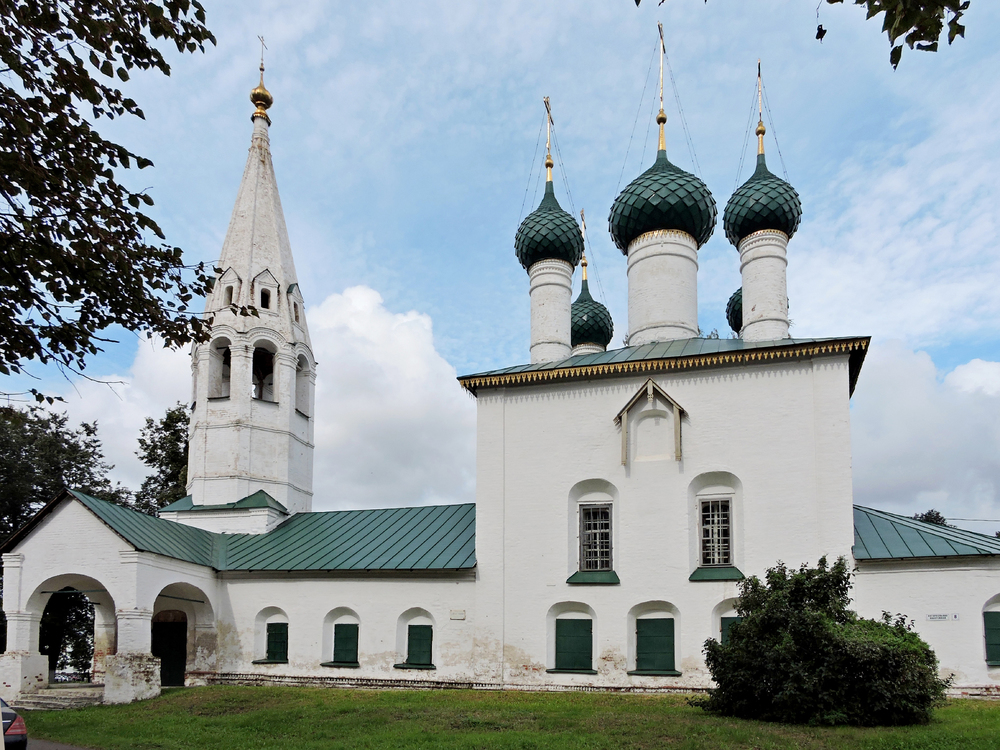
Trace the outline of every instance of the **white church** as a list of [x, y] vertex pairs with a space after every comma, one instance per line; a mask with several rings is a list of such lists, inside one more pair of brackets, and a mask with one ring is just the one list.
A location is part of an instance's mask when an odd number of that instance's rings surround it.
[[[188, 496], [153, 517], [68, 489], [3, 544], [3, 605], [9, 630], [0, 659], [0, 695], [9, 702], [48, 687], [47, 657], [39, 653], [39, 622], [49, 599], [68, 586], [85, 593], [95, 608], [93, 678], [111, 704], [150, 698], [169, 685], [248, 684], [519, 689], [691, 690], [711, 686], [701, 650], [707, 638], [726, 639], [741, 580], [782, 561], [792, 565], [845, 555], [856, 568], [853, 604], [863, 616], [904, 612], [934, 649], [958, 693], [985, 694], [1000, 691], [1000, 540], [853, 505], [849, 406], [869, 344], [869, 338], [789, 339], [786, 286], [787, 251], [802, 215], [796, 190], [766, 169], [761, 123], [756, 172], [729, 200], [722, 217], [726, 236], [738, 249], [743, 288], [727, 309], [738, 339], [701, 338], [697, 313], [698, 252], [717, 224], [716, 202], [703, 182], [667, 160], [662, 109], [656, 162], [622, 191], [611, 208], [610, 231], [628, 266], [628, 346], [610, 351], [611, 317], [586, 289], [572, 302], [572, 278], [585, 250], [579, 226], [555, 199], [550, 158], [544, 199], [516, 231], [516, 256], [527, 271], [531, 310], [530, 363], [458, 378], [478, 404], [476, 504], [312, 512], [316, 365], [269, 149], [270, 98], [261, 69], [248, 158], [205, 314], [214, 319], [211, 341], [193, 347]], [[237, 314], [245, 305], [257, 308], [257, 317]]]

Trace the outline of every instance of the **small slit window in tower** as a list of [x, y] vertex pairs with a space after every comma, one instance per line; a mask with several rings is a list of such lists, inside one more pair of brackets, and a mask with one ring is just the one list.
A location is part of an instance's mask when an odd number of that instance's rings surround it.
[[297, 302], [293, 302], [294, 322], [299, 323], [300, 321], [299, 314], [299, 310]]
[[612, 570], [611, 541], [611, 505], [580, 506], [580, 571], [593, 571]]
[[270, 309], [271, 299], [271, 294], [270, 290], [266, 289], [262, 289], [260, 293], [260, 305], [262, 309]]
[[701, 505], [701, 528], [702, 566], [731, 565], [731, 538], [730, 501], [726, 499], [704, 500]]
[[253, 355], [252, 371], [253, 385], [253, 399], [274, 402], [274, 354], [266, 349], [259, 347], [255, 347]]
[[229, 306], [233, 304], [233, 285], [227, 286], [225, 291], [224, 302], [225, 306]]

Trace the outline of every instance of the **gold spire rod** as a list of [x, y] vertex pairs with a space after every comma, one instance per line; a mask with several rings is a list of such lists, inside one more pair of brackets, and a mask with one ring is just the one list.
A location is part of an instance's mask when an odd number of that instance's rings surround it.
[[[584, 209], [581, 208], [580, 214], [581, 218], [581, 231], [585, 249], [586, 241], [586, 225]], [[581, 262], [582, 274], [582, 281], [587, 281], [587, 264], [588, 266], [584, 249]]]
[[659, 128], [658, 151], [666, 151], [665, 138], [665, 132], [664, 127], [667, 119], [664, 111], [663, 84], [663, 73], [665, 49], [665, 44], [662, 23], [658, 22], [658, 27], [660, 39], [660, 59], [659, 82], [659, 88], [660, 108], [656, 118]]
[[264, 63], [264, 50], [267, 49], [264, 40], [263, 36], [257, 36], [261, 44], [260, 79], [259, 85], [251, 91], [250, 100], [256, 107], [255, 111], [251, 116], [252, 121], [262, 117], [270, 126], [271, 122], [266, 110], [272, 106], [273, 102], [273, 98], [264, 85], [263, 77], [265, 68]]
[[766, 131], [762, 119], [762, 91], [761, 62], [758, 58], [758, 74], [757, 79], [758, 97], [759, 119], [758, 125], [755, 131], [758, 138], [758, 155], [764, 154], [764, 135]]
[[551, 154], [551, 129], [554, 123], [551, 112], [549, 97], [547, 96], [542, 99], [546, 110], [546, 121], [547, 135], [546, 148], [547, 152], [546, 157], [545, 164], [547, 171], [547, 182], [553, 182], [552, 170], [554, 163]]

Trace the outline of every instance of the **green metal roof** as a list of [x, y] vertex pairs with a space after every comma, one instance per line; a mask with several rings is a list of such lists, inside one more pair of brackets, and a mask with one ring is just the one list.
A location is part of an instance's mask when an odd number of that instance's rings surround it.
[[303, 513], [295, 515], [267, 534], [231, 536], [227, 548], [226, 570], [447, 570], [472, 568], [475, 564], [475, 504], [386, 509]]
[[758, 154], [756, 171], [730, 198], [724, 212], [724, 227], [727, 238], [737, 247], [742, 240], [755, 232], [763, 230], [778, 230], [791, 239], [798, 227], [802, 216], [802, 207], [798, 194], [790, 184], [774, 175], [767, 168], [764, 154]]
[[751, 342], [737, 339], [688, 338], [621, 348], [598, 353], [577, 355], [562, 360], [521, 365], [458, 377], [463, 387], [475, 394], [479, 388], [538, 384], [546, 382], [623, 375], [649, 374], [654, 372], [774, 362], [778, 360], [850, 354], [849, 387], [852, 395], [870, 340], [869, 336], [850, 338], [789, 339]]
[[220, 571], [348, 571], [394, 570], [401, 571], [461, 570], [475, 568], [475, 504], [448, 505], [372, 510], [357, 510], [299, 513], [265, 534], [220, 534], [152, 516], [71, 490], [47, 505], [0, 547], [1, 552], [11, 551], [44, 517], [67, 498], [74, 497], [134, 548], [214, 568]]
[[213, 566], [217, 534], [193, 527], [164, 520], [69, 489], [70, 494], [78, 500], [114, 531], [138, 550], [151, 552], [201, 565]]
[[963, 556], [987, 556], [1000, 555], [1000, 538], [951, 527], [927, 523], [896, 514], [854, 505], [854, 527], [855, 539], [853, 553], [856, 560], [872, 560], [937, 558]]
[[191, 496], [187, 496], [161, 509], [160, 512], [201, 511], [238, 510], [248, 509], [271, 508], [287, 513], [287, 509], [280, 503], [263, 490], [258, 491], [236, 502], [216, 505], [194, 505]]

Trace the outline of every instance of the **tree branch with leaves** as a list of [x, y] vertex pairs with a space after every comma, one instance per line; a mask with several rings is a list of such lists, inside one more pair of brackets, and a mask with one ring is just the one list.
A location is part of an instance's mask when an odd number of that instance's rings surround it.
[[169, 346], [204, 338], [210, 322], [189, 311], [189, 302], [207, 291], [211, 279], [202, 265], [186, 266], [180, 248], [168, 245], [161, 229], [145, 211], [154, 202], [146, 192], [127, 189], [120, 180], [122, 170], [151, 167], [151, 161], [101, 136], [95, 126], [103, 120], [127, 115], [145, 118], [137, 103], [117, 88], [135, 69], [170, 73], [170, 67], [155, 43], [163, 40], [182, 52], [204, 51], [206, 42], [216, 43], [205, 23], [205, 8], [195, 0], [0, 0], [0, 119], [0, 330], [0, 374], [22, 373], [29, 362], [52, 363], [77, 374], [108, 340], [100, 333], [112, 325], [159, 334]]

